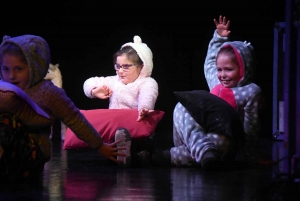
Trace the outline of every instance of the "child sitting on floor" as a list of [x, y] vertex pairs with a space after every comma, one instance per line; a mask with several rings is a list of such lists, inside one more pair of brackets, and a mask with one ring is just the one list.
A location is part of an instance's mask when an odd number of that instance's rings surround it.
[[[113, 59], [114, 68], [116, 71], [116, 75], [104, 77], [91, 77], [85, 81], [83, 86], [85, 95], [90, 98], [109, 99], [109, 109], [130, 109], [137, 108], [139, 113], [137, 115], [137, 121], [141, 121], [143, 117], [150, 113], [154, 110], [155, 105], [158, 95], [158, 84], [151, 76], [153, 68], [153, 55], [151, 50], [145, 43], [144, 44], [139, 36], [134, 36], [134, 42], [129, 42], [121, 46], [121, 49], [114, 54]], [[130, 145], [131, 141], [130, 134], [126, 128], [124, 128], [117, 132], [116, 139], [127, 140], [118, 146], [127, 146], [127, 159], [120, 158], [128, 166], [130, 163]], [[140, 143], [152, 146], [152, 139], [148, 137], [144, 139], [140, 139]], [[137, 148], [136, 152], [142, 151]]]
[[[81, 139], [87, 143], [101, 155], [113, 161], [117, 162], [116, 156], [125, 156], [117, 151], [124, 149], [115, 147], [119, 142], [108, 144], [103, 143], [98, 133], [80, 112], [79, 110], [67, 96], [64, 90], [55, 86], [51, 81], [44, 79], [48, 71], [50, 60], [50, 50], [47, 42], [42, 37], [33, 35], [22, 35], [15, 37], [4, 36], [3, 41], [0, 47], [0, 65], [1, 69], [0, 74], [1, 82], [9, 83], [21, 89], [43, 110], [47, 113], [52, 121], [58, 119], [66, 125]], [[24, 124], [23, 129], [16, 140], [5, 146], [1, 143], [8, 142], [11, 137], [10, 132], [1, 133], [0, 138], [0, 165], [1, 173], [5, 173], [11, 171], [6, 167], [10, 167], [11, 163], [15, 163], [20, 164], [15, 172], [11, 172], [11, 176], [20, 178], [38, 174], [43, 171], [44, 163], [50, 160], [51, 156], [51, 145], [49, 137], [51, 124], [38, 129], [25, 126]], [[17, 113], [14, 117], [12, 114], [5, 115], [2, 122], [7, 122], [5, 118], [22, 125], [22, 119], [26, 118], [26, 114]], [[32, 150], [32, 154], [28, 154], [25, 159], [20, 155], [14, 155], [8, 156], [7, 153], [14, 153], [14, 151], [8, 151], [3, 148], [15, 149]], [[23, 138], [31, 139], [31, 144], [26, 144], [21, 143]], [[31, 166], [23, 166], [22, 162], [32, 160]], [[37, 155], [41, 157], [34, 157]]]
[[[181, 101], [174, 107], [173, 124], [173, 134], [174, 146], [170, 150], [162, 151], [156, 151], [153, 155], [153, 162], [157, 164], [170, 164], [179, 166], [183, 166], [197, 164], [202, 166], [202, 168], [208, 170], [222, 167], [219, 162], [229, 159], [234, 161], [237, 146], [235, 139], [239, 139], [244, 146], [245, 158], [250, 164], [257, 164], [259, 160], [259, 149], [260, 121], [260, 112], [262, 92], [259, 86], [252, 82], [253, 76], [253, 69], [255, 66], [255, 61], [254, 50], [250, 43], [238, 41], [227, 41], [230, 34], [229, 26], [230, 22], [224, 17], [220, 16], [218, 21], [214, 19], [216, 30], [209, 44], [204, 66], [205, 75], [210, 91], [212, 95], [197, 92], [187, 93], [191, 97], [190, 100], [181, 97]], [[244, 129], [238, 129], [239, 122], [235, 122], [232, 128], [226, 126], [233, 124], [229, 121], [234, 120], [235, 115], [231, 110], [234, 109], [239, 117]], [[211, 104], [202, 100], [206, 98], [214, 103], [216, 108], [202, 107]], [[228, 119], [226, 119], [226, 113], [221, 113], [225, 107], [228, 112]], [[195, 99], [204, 101], [198, 103]], [[221, 128], [218, 130], [214, 130], [215, 127]], [[232, 136], [235, 133], [240, 136]], [[223, 100], [227, 101], [227, 106], [226, 105]], [[231, 109], [227, 107], [231, 104]], [[211, 115], [213, 116], [207, 119]]]

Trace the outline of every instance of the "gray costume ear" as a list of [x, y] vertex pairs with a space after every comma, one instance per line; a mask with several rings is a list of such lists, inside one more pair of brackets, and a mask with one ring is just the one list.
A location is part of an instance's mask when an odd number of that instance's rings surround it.
[[244, 41], [244, 45], [246, 45], [252, 54], [254, 51], [254, 49], [250, 42]]
[[4, 36], [3, 37], [3, 41], [7, 40], [11, 38], [12, 37], [6, 35]]

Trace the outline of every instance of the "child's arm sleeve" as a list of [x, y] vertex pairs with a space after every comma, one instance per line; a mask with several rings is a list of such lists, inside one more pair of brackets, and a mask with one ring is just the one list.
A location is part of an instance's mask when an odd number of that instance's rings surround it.
[[58, 88], [50, 88], [48, 93], [44, 93], [45, 100], [48, 100], [45, 103], [52, 114], [55, 118], [62, 122], [73, 131], [78, 138], [86, 142], [91, 148], [96, 149], [102, 145], [102, 140], [100, 136], [93, 126], [89, 122], [72, 101], [66, 94], [64, 91]]
[[94, 96], [92, 94], [92, 90], [95, 88], [100, 87], [104, 85], [105, 85], [111, 89], [112, 91], [112, 86], [115, 79], [116, 81], [116, 76], [108, 76], [106, 77], [92, 77], [86, 80], [83, 85], [83, 90], [86, 96], [90, 98], [94, 98]]
[[222, 37], [218, 35], [217, 31], [215, 31], [213, 35], [213, 37], [210, 41], [208, 48], [207, 54], [205, 59], [204, 68], [204, 73], [209, 89], [210, 90], [218, 84], [220, 84], [220, 83], [217, 77], [216, 60], [217, 53], [221, 46], [224, 42], [228, 41], [228, 37]]
[[143, 84], [140, 89], [138, 100], [138, 110], [139, 112], [142, 108], [146, 108], [151, 110], [154, 109], [155, 105], [158, 95], [158, 86], [157, 82], [154, 79], [150, 78], [152, 79], [148, 79], [148, 81], [144, 83]]

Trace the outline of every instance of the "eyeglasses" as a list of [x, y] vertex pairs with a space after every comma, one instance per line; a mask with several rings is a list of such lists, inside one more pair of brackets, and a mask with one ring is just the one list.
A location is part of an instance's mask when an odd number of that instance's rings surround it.
[[122, 64], [124, 65], [115, 64], [114, 67], [116, 71], [117, 69], [117, 71], [121, 69], [122, 67], [123, 71], [128, 72], [130, 68], [131, 67], [136, 65], [134, 64]]

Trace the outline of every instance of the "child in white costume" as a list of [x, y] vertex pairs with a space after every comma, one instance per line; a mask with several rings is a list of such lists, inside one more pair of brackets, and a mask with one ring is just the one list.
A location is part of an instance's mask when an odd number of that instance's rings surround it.
[[[90, 98], [109, 99], [109, 109], [138, 109], [137, 121], [141, 121], [143, 117], [154, 111], [155, 104], [158, 96], [158, 83], [151, 77], [153, 66], [153, 55], [151, 50], [145, 43], [144, 44], [139, 36], [134, 36], [134, 42], [129, 42], [121, 46], [121, 49], [114, 54], [113, 59], [114, 67], [117, 75], [104, 77], [91, 77], [85, 81], [83, 87], [85, 95]], [[115, 139], [118, 140], [122, 139], [124, 142], [119, 144], [118, 147], [126, 146], [126, 159], [119, 157], [118, 160], [122, 160], [126, 166], [129, 166], [131, 162], [131, 141], [130, 133], [126, 128], [122, 128], [115, 134]], [[136, 153], [147, 148], [147, 144], [152, 147], [152, 138], [142, 138], [140, 142], [135, 144], [136, 146], [142, 148], [135, 148], [135, 153], [132, 154], [138, 159], [133, 161], [139, 161], [139, 155], [143, 154], [143, 151], [136, 155]]]
[[109, 98], [109, 109], [130, 109], [137, 108], [139, 112], [137, 119], [139, 121], [146, 115], [153, 110], [158, 96], [158, 83], [151, 77], [153, 66], [153, 54], [149, 47], [145, 43], [144, 44], [139, 36], [134, 36], [134, 43], [130, 42], [122, 45], [121, 49], [114, 54], [114, 65], [117, 75], [104, 77], [91, 77], [85, 81], [83, 87], [85, 95], [90, 98], [96, 98], [105, 99]]

